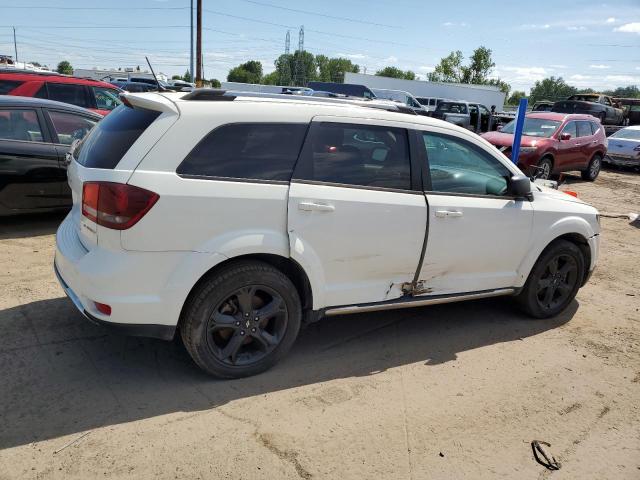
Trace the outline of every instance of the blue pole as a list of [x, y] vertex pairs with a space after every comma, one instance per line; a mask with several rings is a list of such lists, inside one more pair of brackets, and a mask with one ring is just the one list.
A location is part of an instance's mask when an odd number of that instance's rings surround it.
[[516, 127], [515, 129], [512, 147], [512, 153], [511, 158], [513, 163], [517, 165], [518, 161], [521, 139], [524, 123], [528, 102], [528, 98], [521, 98], [520, 101], [519, 106], [516, 117]]

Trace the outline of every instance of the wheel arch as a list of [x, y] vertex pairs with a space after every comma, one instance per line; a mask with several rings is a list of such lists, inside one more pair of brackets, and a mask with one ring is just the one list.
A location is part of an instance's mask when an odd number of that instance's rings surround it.
[[199, 286], [224, 268], [243, 261], [251, 261], [262, 262], [270, 265], [279, 270], [287, 276], [295, 286], [300, 298], [303, 311], [311, 310], [313, 305], [313, 294], [311, 284], [307, 274], [303, 268], [293, 259], [279, 255], [263, 253], [256, 253], [254, 254], [246, 254], [224, 259], [204, 272], [191, 288], [182, 305], [178, 322], [178, 327], [182, 323], [184, 311], [192, 296]]

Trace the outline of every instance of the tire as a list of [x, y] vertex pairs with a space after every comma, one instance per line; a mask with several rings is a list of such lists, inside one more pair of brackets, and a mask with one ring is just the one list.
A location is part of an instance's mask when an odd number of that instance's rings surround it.
[[581, 171], [581, 176], [583, 180], [592, 182], [596, 180], [601, 170], [602, 166], [602, 158], [599, 154], [595, 154], [592, 158], [588, 165], [586, 170]]
[[582, 283], [585, 270], [585, 259], [581, 250], [573, 243], [561, 239], [553, 242], [543, 251], [531, 271], [523, 289], [515, 299], [524, 312], [537, 319], [553, 317], [563, 311], [574, 298]]
[[196, 364], [207, 373], [220, 378], [238, 378], [258, 374], [268, 369], [285, 356], [295, 341], [300, 329], [302, 314], [300, 298], [294, 285], [282, 272], [268, 264], [257, 261], [241, 261], [222, 269], [203, 281], [189, 297], [182, 315], [180, 329], [184, 345]]
[[544, 170], [540, 173], [537, 178], [544, 179], [548, 179], [551, 177], [553, 170], [553, 161], [548, 157], [544, 157], [539, 161], [538, 166]]

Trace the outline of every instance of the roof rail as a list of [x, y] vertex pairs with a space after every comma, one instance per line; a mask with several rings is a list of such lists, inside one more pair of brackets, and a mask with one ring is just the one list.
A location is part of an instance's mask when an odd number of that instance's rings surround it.
[[200, 88], [192, 91], [186, 95], [182, 97], [182, 100], [194, 100], [217, 101], [233, 101], [237, 96], [232, 94], [227, 94], [226, 90], [210, 88]]
[[219, 89], [205, 88], [201, 88], [193, 91], [182, 97], [182, 100], [226, 101], [231, 101], [239, 97], [243, 97], [264, 98], [282, 100], [298, 100], [306, 102], [345, 105], [353, 105], [384, 110], [416, 115], [416, 112], [402, 104], [391, 101], [377, 99], [357, 98], [353, 97], [345, 98], [315, 97], [307, 95], [255, 92], [230, 91]]

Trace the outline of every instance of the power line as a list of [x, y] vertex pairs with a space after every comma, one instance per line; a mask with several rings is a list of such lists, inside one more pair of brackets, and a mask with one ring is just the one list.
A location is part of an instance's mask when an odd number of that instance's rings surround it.
[[399, 26], [379, 23], [347, 17], [338, 16], [305, 10], [281, 6], [255, 0], [242, 0], [244, 2], [266, 7], [278, 9], [286, 11], [311, 15], [338, 20], [381, 27], [394, 28], [402, 28]]
[[[60, 10], [110, 10], [121, 11], [124, 9], [121, 7], [77, 7], [55, 6], [27, 6], [21, 5], [19, 6], [3, 6], [0, 8], [7, 9], [37, 9]], [[133, 7], [127, 6], [125, 10], [182, 10], [190, 8], [188, 7]]]

